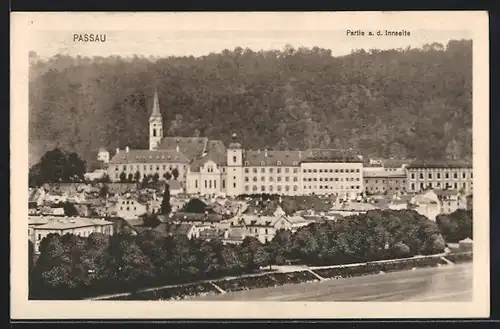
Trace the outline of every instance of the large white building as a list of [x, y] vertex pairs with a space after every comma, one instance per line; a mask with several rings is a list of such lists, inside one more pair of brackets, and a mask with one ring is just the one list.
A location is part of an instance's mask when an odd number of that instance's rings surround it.
[[234, 133], [232, 141], [227, 148], [221, 140], [210, 140], [204, 137], [164, 137], [162, 117], [157, 93], [155, 90], [152, 113], [149, 120], [149, 150], [133, 150], [126, 147], [124, 151], [118, 149], [115, 156], [109, 161], [108, 174], [112, 181], [126, 180], [131, 181], [141, 180], [145, 176], [157, 176], [158, 180], [175, 179], [180, 181], [186, 193], [204, 195], [226, 195], [233, 196], [247, 194], [269, 194], [292, 195], [312, 194], [345, 196], [358, 194], [363, 191], [362, 162], [360, 158], [348, 151], [312, 149], [304, 151], [291, 150], [287, 151], [257, 150], [245, 150]]
[[[245, 150], [234, 133], [232, 142], [226, 147], [221, 140], [211, 140], [205, 137], [163, 137], [163, 122], [157, 92], [155, 91], [152, 111], [149, 121], [149, 150], [118, 149], [114, 157], [109, 161], [108, 174], [112, 181], [137, 181], [148, 176], [163, 180], [178, 180], [186, 194], [234, 196], [248, 194], [314, 195], [330, 195], [355, 197], [364, 191], [367, 183], [363, 176], [363, 164], [361, 157], [351, 151], [345, 150], [318, 149], [278, 151], [272, 150]], [[472, 170], [470, 166], [460, 166], [456, 168], [423, 168], [416, 166], [403, 167], [399, 163], [396, 169], [400, 173], [397, 190], [417, 192], [429, 187], [463, 189], [472, 192]], [[385, 185], [385, 179], [380, 180]]]

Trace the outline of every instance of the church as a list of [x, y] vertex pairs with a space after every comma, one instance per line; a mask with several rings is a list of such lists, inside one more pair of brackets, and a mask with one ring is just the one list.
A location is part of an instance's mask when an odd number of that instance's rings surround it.
[[163, 121], [157, 91], [155, 90], [152, 111], [149, 120], [149, 150], [132, 149], [118, 150], [115, 155], [109, 162], [108, 173], [111, 181], [118, 182], [122, 176], [136, 180], [150, 175], [157, 176], [160, 181], [171, 177], [180, 181], [186, 193], [194, 195], [221, 195], [234, 196], [246, 194], [263, 194], [295, 195], [312, 194], [346, 196], [356, 196], [363, 191], [363, 164], [361, 158], [351, 152], [335, 150], [323, 150], [319, 149], [278, 151], [274, 150], [244, 150], [235, 133], [232, 142], [226, 147], [221, 140], [214, 140], [204, 137], [164, 137]]

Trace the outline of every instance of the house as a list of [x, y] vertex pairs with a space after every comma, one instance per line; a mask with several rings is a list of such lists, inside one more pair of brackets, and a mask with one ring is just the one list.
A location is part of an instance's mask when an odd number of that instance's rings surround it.
[[154, 230], [166, 236], [185, 236], [189, 239], [195, 238], [199, 237], [199, 231], [195, 225], [191, 223], [162, 223], [157, 226]]
[[249, 236], [253, 236], [247, 228], [243, 227], [233, 227], [229, 229], [224, 231], [222, 238], [222, 242], [225, 244], [241, 244], [245, 238]]
[[105, 169], [96, 169], [96, 170], [84, 174], [84, 178], [89, 181], [94, 181], [100, 179], [101, 179], [107, 174], [107, 170]]
[[467, 238], [460, 241], [459, 242], [459, 248], [463, 251], [472, 251], [473, 249], [473, 240], [469, 238]]
[[87, 237], [93, 233], [100, 233], [109, 235], [113, 235], [113, 222], [98, 218], [74, 217], [68, 217], [44, 216], [42, 217], [30, 217], [28, 220], [28, 230], [29, 240], [33, 243], [34, 247], [35, 253], [39, 253], [39, 246], [43, 238], [50, 234], [58, 234], [60, 235], [71, 234], [83, 237]]
[[473, 208], [473, 194], [470, 194], [466, 196], [466, 209], [468, 210], [472, 210]]
[[222, 221], [222, 216], [218, 214], [204, 213], [193, 213], [177, 212], [170, 217], [171, 222], [186, 223], [193, 223], [198, 225], [202, 224], [217, 223]]
[[376, 194], [399, 193], [404, 193], [406, 190], [406, 173], [404, 168], [400, 168], [396, 169], [392, 168], [374, 167], [376, 168], [370, 167], [366, 168], [363, 168], [363, 176], [365, 188], [365, 192], [368, 194]]
[[64, 216], [65, 214], [64, 208], [55, 206], [53, 207], [45, 206], [47, 207], [42, 207], [41, 212], [42, 215], [49, 216]]
[[44, 203], [46, 194], [45, 190], [42, 187], [38, 188], [31, 189], [29, 196], [28, 203], [29, 208], [36, 208], [42, 206]]
[[334, 213], [339, 214], [343, 216], [348, 216], [352, 215], [363, 214], [371, 210], [375, 210], [379, 208], [373, 205], [368, 203], [358, 202], [344, 202], [342, 203], [338, 203], [333, 206], [329, 211], [329, 213]]
[[115, 206], [115, 210], [116, 216], [126, 219], [132, 219], [137, 218], [147, 213], [147, 207], [134, 198], [129, 196], [125, 196], [127, 197], [122, 197], [118, 199]]
[[[437, 196], [441, 204], [441, 213], [451, 213], [459, 209], [467, 209], [467, 200], [466, 195], [456, 190], [432, 190]], [[423, 194], [425, 195], [432, 192], [427, 192]]]
[[413, 205], [415, 211], [433, 221], [435, 221], [436, 217], [441, 213], [441, 207], [440, 202], [438, 196], [434, 193], [426, 193], [425, 195], [419, 194], [415, 195], [411, 200], [411, 204]]
[[169, 180], [165, 183], [169, 185], [170, 195], [172, 196], [176, 196], [183, 193], [182, 185], [180, 181], [174, 180]]

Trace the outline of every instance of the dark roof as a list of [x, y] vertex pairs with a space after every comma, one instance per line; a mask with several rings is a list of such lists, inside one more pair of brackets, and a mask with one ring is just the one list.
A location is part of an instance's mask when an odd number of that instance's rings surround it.
[[179, 151], [183, 153], [190, 161], [198, 157], [202, 156], [204, 152], [206, 152], [208, 142], [209, 142], [208, 138], [204, 137], [166, 137], [161, 140], [158, 146], [158, 150], [176, 150], [179, 146]]
[[226, 149], [222, 141], [218, 140], [210, 140], [207, 144], [206, 154], [193, 160], [190, 167], [192, 172], [198, 172], [201, 166], [202, 166], [208, 161], [212, 161], [219, 166], [226, 166], [227, 162]]
[[383, 169], [379, 170], [364, 170], [363, 173], [363, 177], [366, 178], [404, 178], [406, 177], [406, 173], [403, 169], [403, 171], [391, 171]]
[[407, 165], [413, 162], [415, 160], [405, 159], [381, 159], [382, 165], [386, 168], [399, 168], [405, 165]]
[[462, 161], [444, 161], [440, 162], [434, 161], [422, 161], [418, 160], [413, 162], [406, 167], [415, 169], [422, 168], [472, 168], [472, 164], [470, 162]]
[[181, 189], [181, 182], [176, 180], [169, 180], [164, 183], [168, 184], [170, 189], [172, 190], [176, 190]]
[[212, 214], [194, 213], [176, 212], [171, 218], [172, 221], [191, 222], [195, 221], [198, 222], [219, 222], [222, 220], [222, 216], [218, 214]]
[[169, 223], [160, 223], [154, 230], [161, 233], [165, 234], [176, 235], [182, 235], [186, 236], [189, 232], [194, 226], [194, 224], [184, 223], [177, 224]]
[[182, 152], [178, 152], [174, 150], [159, 150], [155, 151], [145, 150], [130, 150], [127, 152], [124, 150], [118, 153], [110, 160], [110, 164], [118, 164], [141, 163], [189, 163], [189, 159]]
[[363, 161], [355, 152], [351, 150], [337, 149], [309, 149], [303, 154], [303, 158], [302, 162], [343, 162], [362, 163]]
[[281, 162], [280, 166], [299, 166], [302, 156], [302, 151], [282, 151], [250, 150], [244, 152], [244, 166], [279, 166], [278, 161]]

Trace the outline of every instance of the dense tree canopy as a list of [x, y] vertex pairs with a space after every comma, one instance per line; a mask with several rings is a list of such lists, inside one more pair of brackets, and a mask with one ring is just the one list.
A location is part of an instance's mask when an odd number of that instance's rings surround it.
[[86, 170], [85, 163], [77, 154], [73, 152], [69, 153], [65, 152], [58, 148], [56, 148], [47, 152], [41, 157], [40, 161], [31, 167], [29, 173], [29, 186], [39, 186], [45, 183], [49, 183], [75, 181], [83, 179]]
[[450, 214], [442, 214], [437, 216], [436, 222], [440, 229], [445, 240], [450, 243], [456, 243], [464, 239], [468, 238], [473, 239], [473, 231], [472, 210], [467, 210], [460, 209]]
[[293, 234], [288, 231], [279, 231], [270, 243], [262, 244], [254, 237], [246, 237], [240, 245], [225, 245], [219, 240], [204, 241], [196, 239], [189, 240], [186, 236], [165, 236], [153, 230], [146, 230], [135, 236], [121, 233], [110, 237], [95, 232], [86, 238], [68, 234], [63, 236], [51, 234], [41, 241], [40, 256], [31, 274], [32, 290], [31, 295], [38, 298], [77, 298], [90, 295], [96, 295], [157, 285], [164, 285], [252, 272], [267, 265], [282, 264], [289, 260], [297, 260], [302, 264], [343, 264], [355, 262], [407, 257], [422, 254], [441, 253], [444, 249], [444, 242], [435, 223], [413, 211], [371, 211], [363, 215], [347, 217], [343, 220], [312, 224], [302, 228]]
[[237, 132], [246, 148], [262, 148], [352, 147], [367, 155], [426, 158], [468, 158], [472, 153], [472, 40], [452, 40], [446, 45], [427, 45], [422, 48], [385, 50], [357, 50], [346, 56], [332, 57], [329, 49], [288, 47], [284, 50], [255, 51], [238, 47], [233, 51], [227, 50], [201, 57], [172, 57], [155, 60], [141, 57], [126, 58], [114, 57], [75, 58], [61, 55], [43, 61], [32, 55], [30, 69], [30, 154], [40, 156], [57, 143], [82, 155], [84, 159], [95, 158], [94, 152], [99, 146], [114, 147], [148, 148], [148, 118], [152, 103], [153, 89], [157, 87], [166, 133], [170, 135], [190, 136], [201, 135], [229, 142], [233, 132]]

